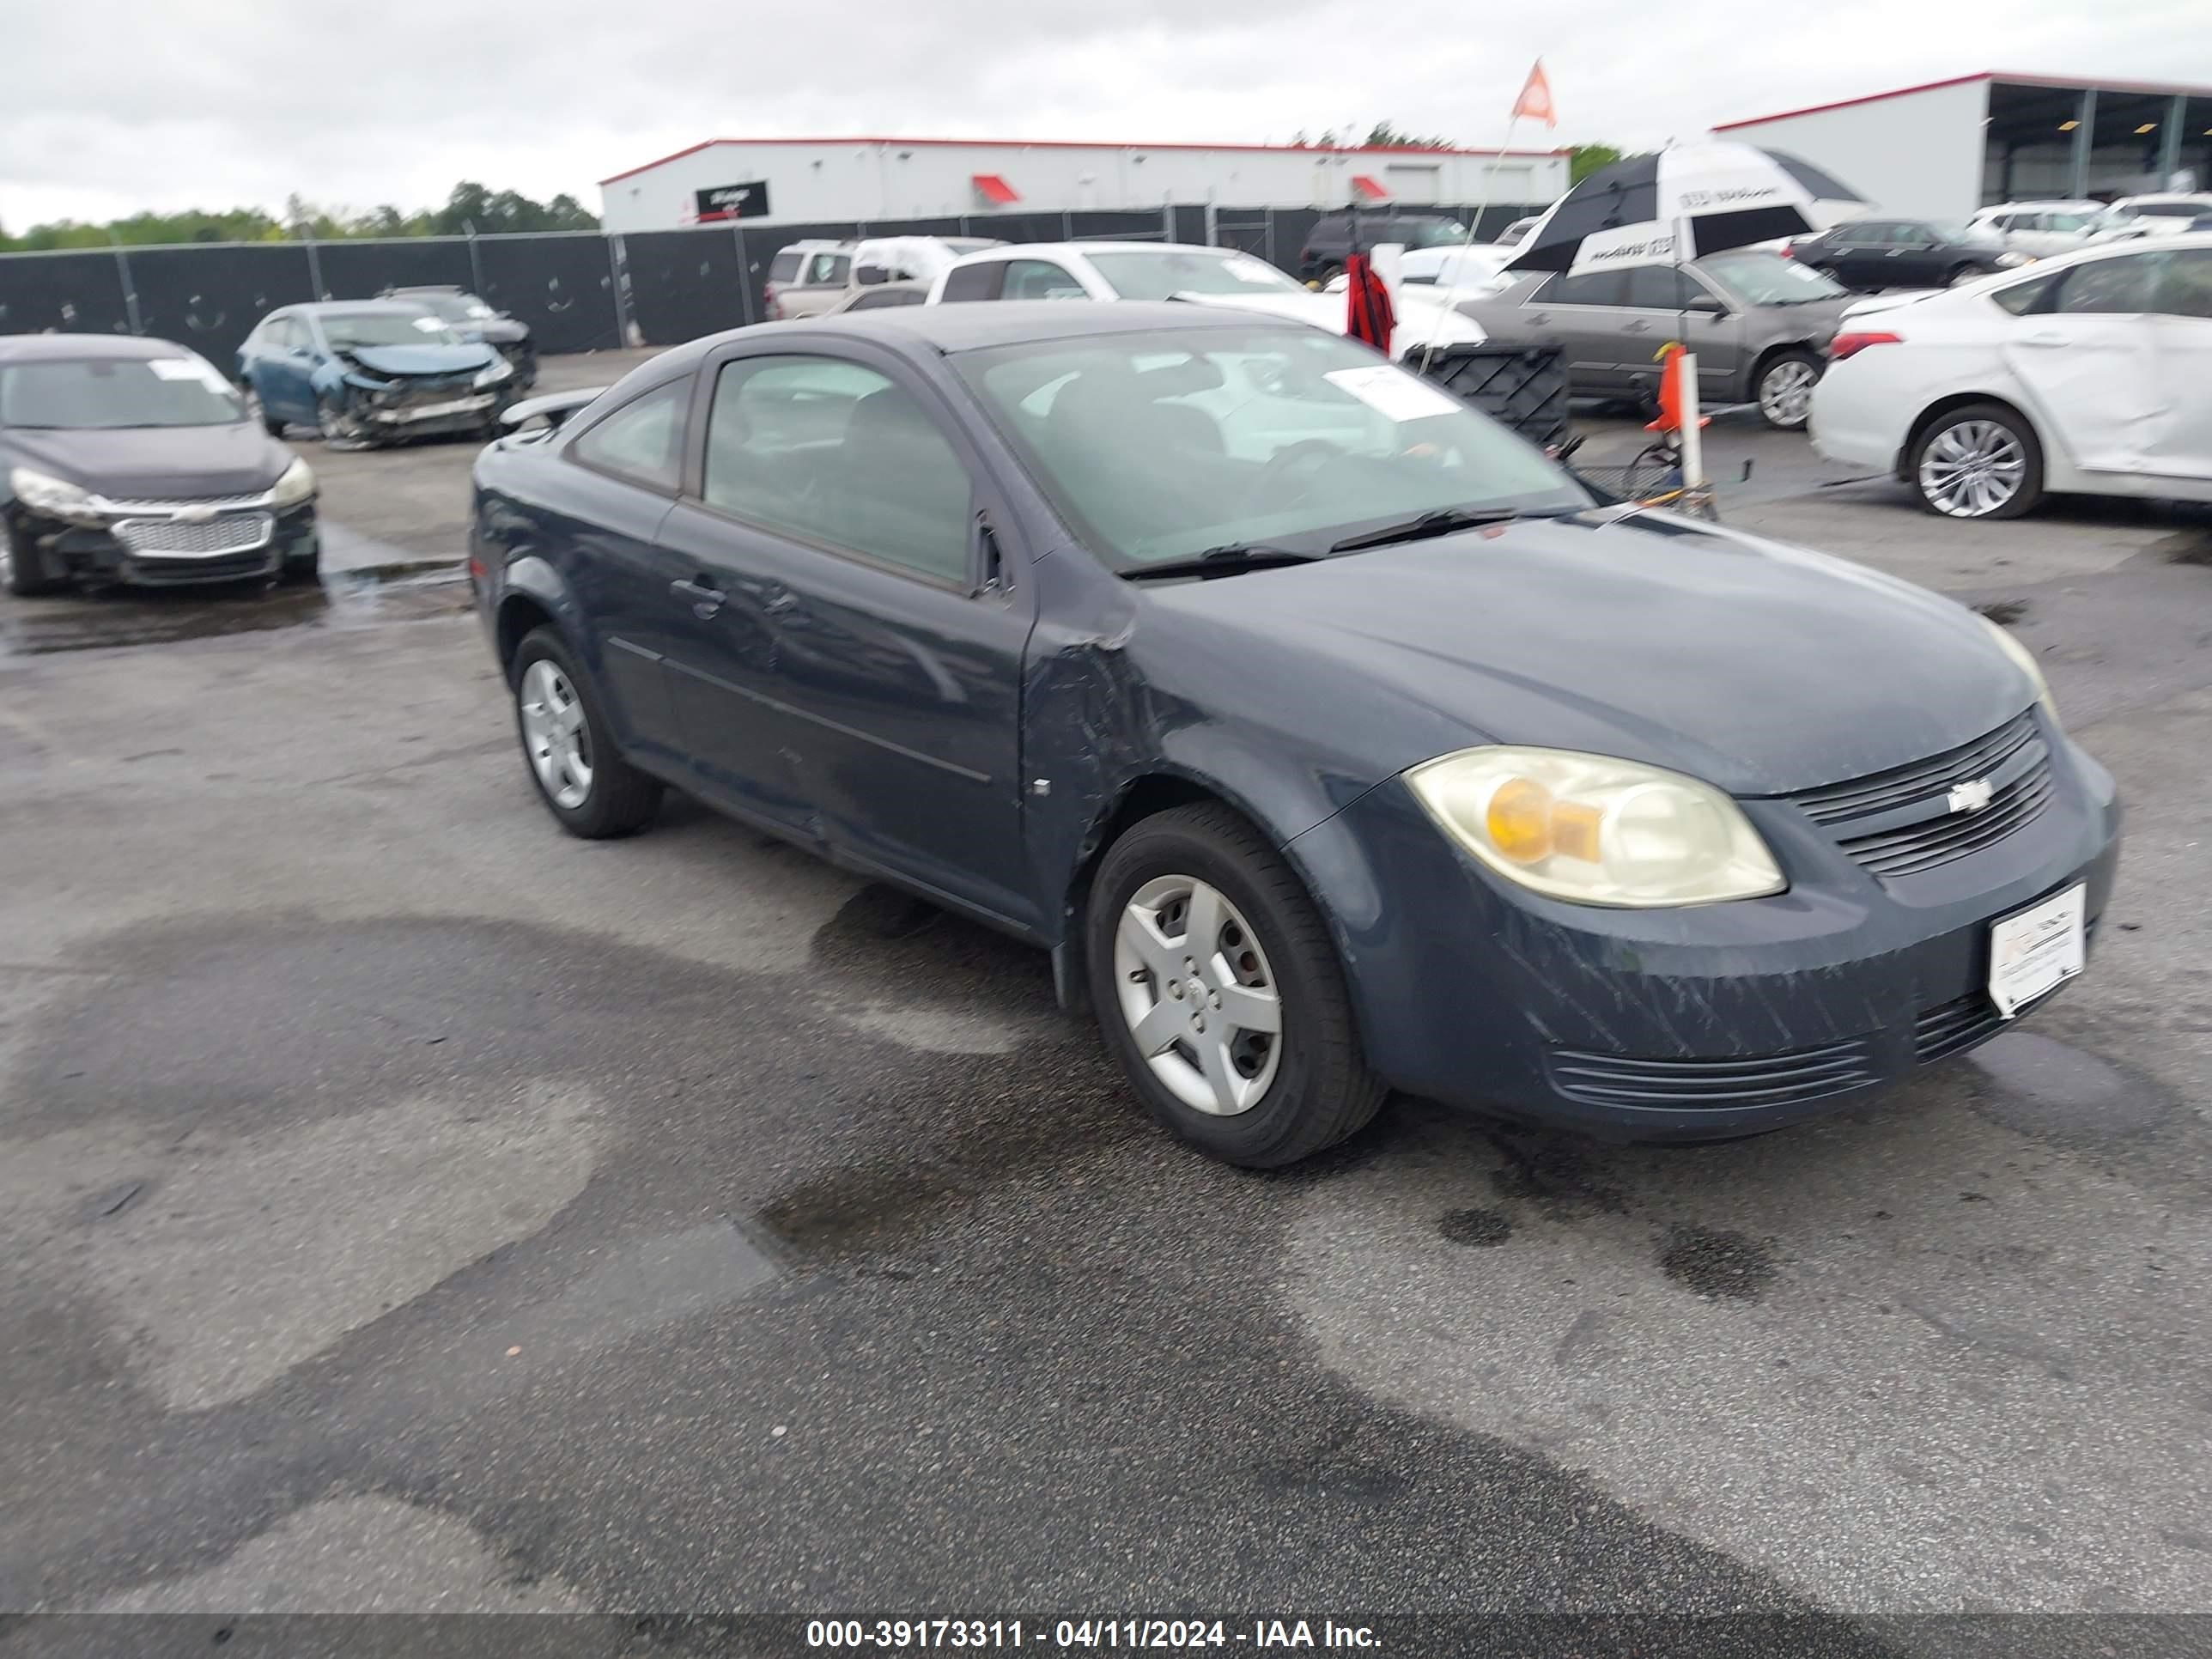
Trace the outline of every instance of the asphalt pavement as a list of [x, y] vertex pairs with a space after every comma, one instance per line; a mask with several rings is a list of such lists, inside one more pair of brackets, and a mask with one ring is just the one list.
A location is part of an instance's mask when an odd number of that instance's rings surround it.
[[[456, 581], [469, 446], [312, 456], [322, 477], [333, 573], [322, 592], [0, 601], [0, 1610], [751, 1613], [998, 1618], [1611, 1614], [1611, 1638], [1522, 1629], [1420, 1651], [1716, 1653], [1750, 1613], [1789, 1616], [1782, 1652], [2060, 1651], [2084, 1626], [1945, 1625], [1925, 1615], [2212, 1609], [2212, 538], [2201, 518], [2130, 506], [2070, 506], [2009, 526], [1956, 526], [1913, 512], [1895, 484], [1833, 477], [1797, 438], [1723, 421], [1713, 445], [1727, 523], [1835, 550], [1989, 608], [2039, 652], [2071, 729], [2119, 777], [2130, 815], [2120, 882], [2088, 974], [2015, 1032], [1848, 1114], [1765, 1139], [1697, 1150], [1608, 1149], [1395, 1100], [1370, 1131], [1310, 1169], [1267, 1177], [1214, 1166], [1157, 1133], [1116, 1083], [1091, 1030], [1054, 1012], [1045, 959], [677, 801], [637, 840], [589, 845], [563, 836], [532, 796], [501, 685]], [[550, 362], [547, 387], [611, 379], [630, 355]], [[0, 1622], [0, 1653], [41, 1651], [62, 1626]], [[1595, 422], [1594, 454], [1633, 444], [1634, 423]]]

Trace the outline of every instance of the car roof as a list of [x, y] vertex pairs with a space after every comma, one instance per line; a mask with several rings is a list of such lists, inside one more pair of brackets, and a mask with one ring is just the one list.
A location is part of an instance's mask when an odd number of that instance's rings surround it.
[[189, 348], [158, 337], [88, 333], [45, 333], [0, 336], [0, 362], [52, 361], [111, 360], [139, 360], [197, 356]]
[[1174, 302], [1073, 303], [1066, 300], [922, 305], [760, 324], [702, 337], [666, 352], [637, 371], [654, 383], [690, 368], [711, 350], [738, 337], [789, 340], [798, 350], [808, 338], [846, 335], [908, 349], [918, 345], [946, 356], [999, 347], [1113, 334], [1265, 327], [1308, 329], [1307, 323], [1264, 313]]
[[281, 308], [289, 313], [320, 315], [336, 313], [379, 313], [410, 316], [426, 314], [426, 308], [415, 301], [395, 298], [306, 302]]
[[1004, 244], [963, 256], [960, 263], [978, 263], [1044, 254], [1063, 257], [1104, 252], [1165, 252], [1212, 254], [1226, 258], [1243, 254], [1241, 249], [1197, 244], [1135, 240], [1085, 240], [1039, 243]]
[[1978, 217], [2005, 211], [2100, 209], [2104, 204], [2084, 199], [2026, 199], [1991, 204], [1978, 210], [1974, 216]]
[[396, 285], [389, 289], [382, 297], [394, 297], [416, 294], [448, 294], [458, 295], [468, 292], [461, 284], [419, 284], [416, 285]]

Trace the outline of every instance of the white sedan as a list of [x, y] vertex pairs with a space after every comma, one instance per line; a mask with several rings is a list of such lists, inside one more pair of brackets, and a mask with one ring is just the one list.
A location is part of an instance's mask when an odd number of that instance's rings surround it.
[[1931, 511], [1958, 518], [2011, 518], [2029, 510], [2047, 491], [2212, 502], [2212, 234], [2099, 245], [1943, 293], [1869, 299], [1847, 311], [1830, 346], [1830, 365], [1814, 389], [1809, 430], [1814, 449], [1826, 459], [1900, 477]]
[[[1180, 301], [1295, 319], [1341, 334], [1347, 329], [1347, 302], [1343, 295], [1315, 294], [1264, 261], [1233, 249], [1167, 243], [1102, 242], [1011, 245], [963, 257], [935, 277], [928, 304], [1006, 300]], [[1448, 307], [1442, 293], [1401, 287], [1391, 355], [1401, 358], [1433, 341], [1439, 346], [1481, 343], [1486, 337], [1480, 326]]]

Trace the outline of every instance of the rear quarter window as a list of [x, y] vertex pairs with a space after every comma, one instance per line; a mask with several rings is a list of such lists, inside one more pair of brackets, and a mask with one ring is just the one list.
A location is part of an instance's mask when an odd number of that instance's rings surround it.
[[771, 261], [768, 275], [769, 282], [789, 283], [795, 278], [800, 267], [802, 255], [795, 250], [785, 250], [775, 254]]

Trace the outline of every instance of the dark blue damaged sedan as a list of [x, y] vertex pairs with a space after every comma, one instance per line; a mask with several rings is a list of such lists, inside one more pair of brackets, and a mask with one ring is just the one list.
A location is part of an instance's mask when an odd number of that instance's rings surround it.
[[1391, 1090], [1638, 1139], [1711, 1139], [1782, 1127], [1984, 1040], [2081, 973], [2114, 875], [2119, 819], [2112, 779], [2063, 732], [2033, 657], [2005, 633], [1952, 602], [1832, 559], [1666, 515], [1601, 503], [1534, 449], [1421, 380], [1328, 332], [1191, 305], [923, 307], [739, 331], [671, 350], [605, 391], [535, 401], [477, 464], [471, 568], [538, 793], [569, 832], [599, 838], [639, 830], [667, 787], [1048, 950], [1064, 1002], [1089, 1005], [1133, 1089], [1179, 1134], [1238, 1164], [1286, 1164], [1352, 1133]]

